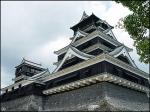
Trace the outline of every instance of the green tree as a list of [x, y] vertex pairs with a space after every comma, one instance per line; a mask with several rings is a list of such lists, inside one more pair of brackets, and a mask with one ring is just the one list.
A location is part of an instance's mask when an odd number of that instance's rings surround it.
[[137, 53], [138, 54], [140, 55], [140, 61], [145, 63], [149, 63], [150, 61], [150, 42], [149, 31], [150, 27], [149, 20], [150, 22], [149, 15], [149, 0], [114, 0], [118, 3], [122, 3], [121, 4], [129, 9], [132, 13], [128, 15], [124, 18], [121, 19], [118, 25], [119, 26], [121, 25], [122, 28], [126, 28], [124, 29], [129, 33], [130, 37], [134, 40], [134, 46], [136, 47]]

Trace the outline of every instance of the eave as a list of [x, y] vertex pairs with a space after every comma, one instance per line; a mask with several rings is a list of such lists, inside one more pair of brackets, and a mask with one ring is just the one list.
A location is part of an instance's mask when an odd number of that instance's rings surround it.
[[85, 19], [83, 20], [85, 21], [80, 21], [80, 22], [69, 28], [73, 30], [74, 30], [78, 28], [78, 26], [84, 22], [89, 20], [90, 19], [96, 19], [98, 22], [99, 18], [93, 14], [92, 14]]
[[70, 45], [68, 50], [67, 51], [67, 52], [60, 63], [59, 64], [53, 72], [54, 73], [58, 71], [66, 60], [69, 58], [69, 60], [72, 56], [73, 55], [79, 58], [86, 60], [94, 57], [93, 55], [90, 55], [80, 51], [74, 47]]
[[123, 45], [119, 47], [118, 47], [111, 52], [109, 54], [115, 57], [117, 57], [121, 55], [122, 54], [127, 57], [131, 65], [137, 68], [136, 64], [134, 63], [132, 59], [125, 46]]
[[26, 63], [21, 63], [21, 64], [15, 67], [15, 68], [19, 68], [20, 66], [25, 65], [35, 68], [42, 69], [40, 70], [44, 70], [46, 69], [41, 66], [38, 66]]
[[43, 79], [44, 82], [60, 77], [73, 72], [79, 70], [83, 68], [85, 68], [91, 65], [104, 61], [106, 61], [122, 68], [135, 74], [147, 79], [149, 78], [149, 74], [143, 71], [128, 64], [108, 54], [102, 53], [104, 54], [101, 54], [97, 56], [96, 57], [82, 62], [77, 64], [64, 69], [54, 73], [44, 78]]
[[77, 29], [79, 25], [89, 20], [89, 19], [93, 19], [94, 20], [95, 18], [95, 21], [99, 21], [105, 24], [111, 29], [115, 28], [114, 27], [110, 25], [105, 21], [100, 19], [100, 18], [96, 16], [92, 13], [91, 15], [86, 18], [82, 21], [80, 21], [76, 24], [74, 26], [70, 27], [70, 29], [75, 30]]
[[[109, 52], [113, 50], [109, 48], [100, 43], [98, 43], [94, 45], [87, 48], [81, 51], [87, 53], [88, 53], [93, 51], [97, 49], [103, 50], [104, 51], [108, 51]], [[59, 61], [54, 63], [53, 64], [58, 66], [61, 62], [62, 60]], [[69, 59], [71, 59], [76, 56], [73, 56]]]
[[[119, 46], [123, 44], [121, 43], [120, 42], [116, 40], [111, 38], [106, 34], [97, 30], [95, 31], [90, 34], [86, 36], [84, 37], [86, 38], [82, 38], [71, 44], [76, 47], [86, 42], [90, 41], [90, 40], [95, 38], [98, 37], [102, 38], [103, 39], [106, 41], [107, 41], [112, 44], [116, 46]], [[59, 55], [65, 53], [69, 47], [67, 46], [57, 51], [54, 51], [55, 54]], [[128, 51], [128, 52], [132, 51], [132, 49], [126, 46], [126, 47]]]
[[[72, 66], [59, 71], [48, 75], [44, 77], [43, 77], [40, 79], [43, 83], [51, 80], [65, 75], [81, 69], [84, 68], [85, 68], [91, 65], [104, 61], [106, 61], [122, 68], [128, 71], [130, 71], [130, 72], [142, 77], [148, 80], [149, 78], [149, 74], [141, 70], [130, 65], [123, 62], [118, 59], [117, 59], [112, 56], [108, 54], [102, 53], [104, 54], [101, 54], [97, 56], [96, 57], [82, 62]], [[32, 83], [35, 81], [22, 80], [24, 81], [21, 81], [17, 83], [11, 85], [1, 89], [3, 91], [5, 91], [7, 88], [10, 92], [12, 87], [18, 88], [19, 84], [23, 84], [21, 85], [24, 86]]]

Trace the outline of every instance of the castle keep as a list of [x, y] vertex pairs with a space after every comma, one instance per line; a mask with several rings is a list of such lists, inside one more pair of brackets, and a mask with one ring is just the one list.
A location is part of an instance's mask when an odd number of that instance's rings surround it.
[[11, 110], [31, 110], [29, 111], [38, 110], [60, 111], [77, 110], [98, 110], [103, 111], [105, 110], [110, 111], [120, 110], [149, 111], [149, 79], [148, 81], [149, 74], [146, 73], [138, 68], [130, 56], [129, 52], [133, 50], [118, 41], [112, 31], [113, 27], [103, 20], [94, 15], [93, 13], [89, 16], [84, 12], [81, 19], [78, 23], [71, 27], [74, 33], [71, 38], [71, 43], [67, 46], [59, 50], [54, 52], [58, 56], [58, 60], [53, 64], [57, 67], [51, 74], [48, 69], [43, 68], [41, 64], [34, 63], [25, 59], [22, 60], [21, 64], [16, 67], [14, 82], [14, 84], [7, 86], [9, 87], [2, 88], [1, 103], [1, 109], [6, 111]]

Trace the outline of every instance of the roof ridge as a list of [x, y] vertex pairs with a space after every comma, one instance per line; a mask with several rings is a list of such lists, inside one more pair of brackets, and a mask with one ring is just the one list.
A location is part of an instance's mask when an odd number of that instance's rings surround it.
[[40, 64], [38, 63], [33, 62], [28, 60], [24, 58], [23, 57], [22, 63], [24, 63], [29, 62], [29, 63], [37, 65], [42, 66], [40, 62]]

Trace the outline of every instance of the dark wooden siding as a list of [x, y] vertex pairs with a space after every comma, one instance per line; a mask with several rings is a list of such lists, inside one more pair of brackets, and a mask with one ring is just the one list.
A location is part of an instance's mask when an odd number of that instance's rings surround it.
[[80, 79], [83, 79], [92, 76], [102, 73], [106, 72], [120, 77], [136, 83], [144, 86], [148, 87], [150, 86], [147, 79], [144, 78], [128, 71], [124, 69], [110, 63], [105, 61], [98, 63], [87, 67], [71, 73], [65, 75], [54, 79], [46, 82], [46, 86], [39, 85], [35, 84], [31, 84], [24, 87], [20, 87], [20, 88], [11, 92], [9, 92], [5, 94], [1, 95], [1, 99], [2, 101], [6, 101], [14, 99], [20, 97], [25, 96], [30, 94], [43, 95], [42, 92], [42, 90], [48, 89], [54, 87], [61, 86], [59, 85], [65, 84], [76, 81]]

